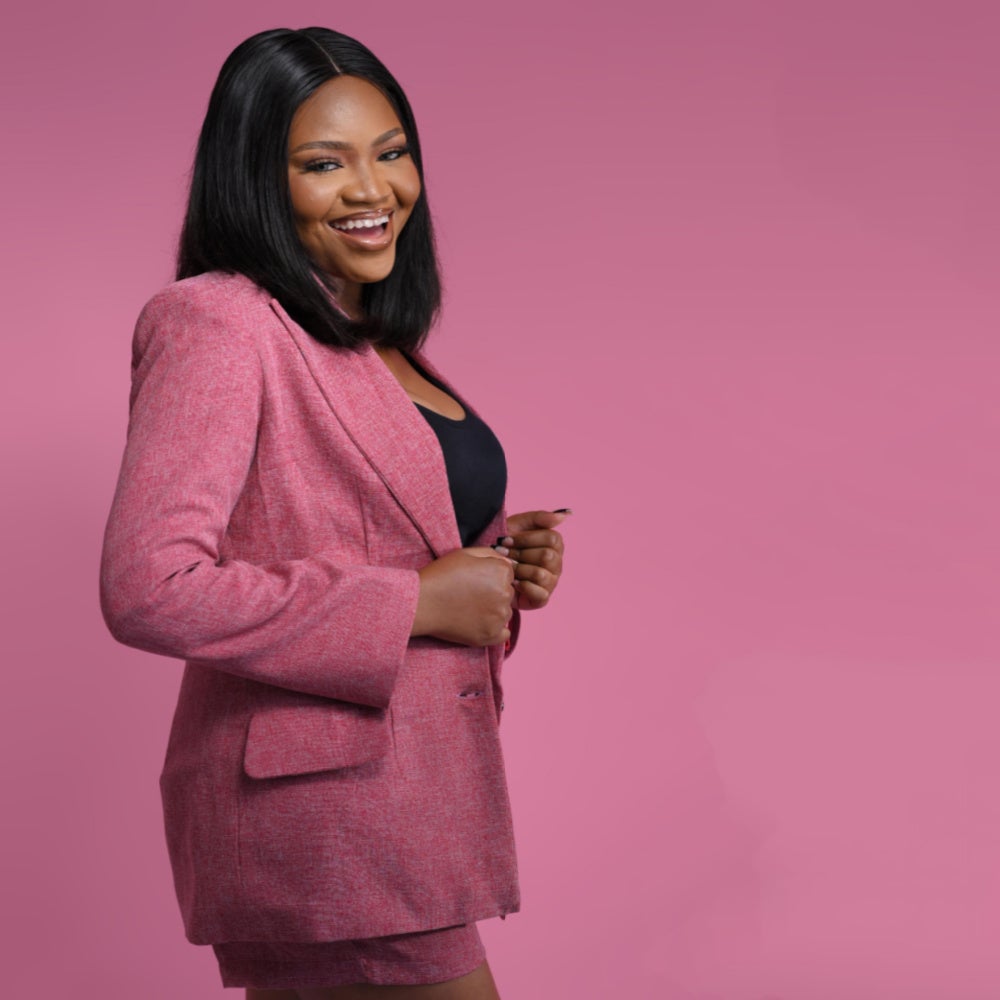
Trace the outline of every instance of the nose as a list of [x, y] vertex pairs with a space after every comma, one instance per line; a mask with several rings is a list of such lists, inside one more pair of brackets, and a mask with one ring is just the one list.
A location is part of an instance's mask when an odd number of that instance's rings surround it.
[[349, 202], [377, 205], [387, 200], [391, 192], [391, 188], [386, 179], [381, 173], [377, 163], [359, 163], [352, 171], [347, 184], [342, 190], [342, 199]]

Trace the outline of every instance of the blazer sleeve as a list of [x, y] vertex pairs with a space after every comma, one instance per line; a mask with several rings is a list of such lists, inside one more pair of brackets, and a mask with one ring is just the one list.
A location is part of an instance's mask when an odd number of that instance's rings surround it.
[[419, 594], [419, 577], [415, 570], [340, 564], [323, 554], [262, 565], [220, 557], [220, 544], [251, 467], [263, 399], [263, 373], [257, 349], [243, 324], [228, 312], [164, 293], [150, 302], [140, 317], [135, 334], [128, 439], [104, 542], [101, 572], [101, 603], [106, 622], [118, 641], [155, 653], [196, 661], [254, 680], [312, 694], [379, 707], [387, 706], [406, 650]]

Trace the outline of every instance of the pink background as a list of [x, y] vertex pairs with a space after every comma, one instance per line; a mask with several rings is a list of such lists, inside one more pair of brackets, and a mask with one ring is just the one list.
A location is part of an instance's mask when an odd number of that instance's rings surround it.
[[447, 281], [447, 311], [430, 353], [490, 418], [509, 450], [512, 509], [573, 505], [565, 582], [549, 610], [526, 620], [522, 645], [509, 667], [505, 736], [523, 876], [524, 913], [483, 927], [498, 982], [509, 1000], [990, 1000], [1000, 995], [1000, 825], [998, 696], [1000, 196], [1000, 7], [993, 3], [621, 2], [593, 11], [579, 2], [176, 2], [158, 7], [106, 0], [92, 4], [26, 4], [5, 18], [2, 36], [5, 344], [0, 403], [4, 407], [2, 788], [3, 988], [8, 996], [192, 1000], [222, 995], [211, 953], [183, 941], [162, 840], [157, 781], [180, 668], [114, 644], [97, 614], [96, 579], [100, 539], [125, 434], [130, 329], [141, 303], [169, 279], [188, 166], [209, 90], [223, 57], [243, 37], [266, 26], [327, 24], [363, 38], [400, 77], [421, 123]]

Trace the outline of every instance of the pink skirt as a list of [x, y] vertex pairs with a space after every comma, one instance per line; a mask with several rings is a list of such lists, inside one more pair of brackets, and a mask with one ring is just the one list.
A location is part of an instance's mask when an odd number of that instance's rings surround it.
[[321, 988], [353, 984], [392, 985], [423, 985], [448, 981], [470, 973], [485, 960], [485, 952], [475, 923], [436, 930], [375, 938], [329, 942], [231, 942], [214, 945], [224, 987], [248, 987], [262, 989]]

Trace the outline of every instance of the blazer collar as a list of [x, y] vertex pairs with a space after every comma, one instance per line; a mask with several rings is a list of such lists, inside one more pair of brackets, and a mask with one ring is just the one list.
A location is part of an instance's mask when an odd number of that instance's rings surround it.
[[[461, 546], [443, 455], [436, 434], [370, 344], [358, 351], [332, 348], [317, 341], [290, 318], [278, 301], [272, 298], [271, 306], [293, 339], [333, 414], [419, 531], [436, 557]], [[420, 354], [416, 360], [435, 377], [448, 384]]]

